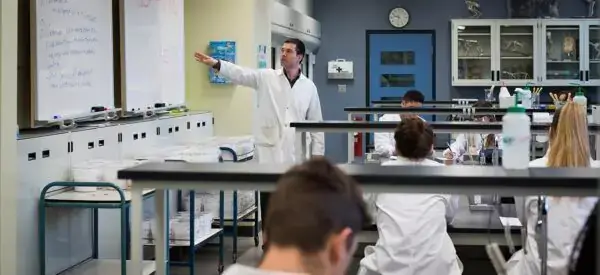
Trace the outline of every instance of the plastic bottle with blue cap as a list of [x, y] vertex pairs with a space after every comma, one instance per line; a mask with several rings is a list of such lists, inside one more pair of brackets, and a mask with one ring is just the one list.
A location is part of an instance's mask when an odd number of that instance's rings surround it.
[[583, 111], [585, 116], [587, 116], [587, 99], [584, 95], [582, 88], [579, 84], [576, 84], [572, 83], [572, 85], [577, 85], [578, 87], [577, 91], [574, 97], [573, 98], [573, 102], [581, 106], [582, 106]]
[[528, 169], [530, 160], [531, 124], [529, 116], [525, 113], [526, 109], [517, 105], [519, 94], [515, 96], [514, 106], [508, 108], [507, 113], [503, 116], [502, 123], [502, 140], [503, 146], [502, 157], [503, 159], [502, 164], [504, 168], [511, 169]]

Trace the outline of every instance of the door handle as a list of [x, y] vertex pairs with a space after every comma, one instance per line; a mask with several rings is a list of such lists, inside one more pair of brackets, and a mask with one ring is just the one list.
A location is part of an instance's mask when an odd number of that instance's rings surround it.
[[495, 71], [492, 70], [491, 73], [491, 80], [494, 81], [495, 81]]
[[498, 71], [500, 70], [496, 71], [496, 81], [500, 81], [500, 71]]
[[580, 81], [584, 81], [584, 74], [582, 70], [581, 69], [579, 75]]
[[586, 81], [587, 81], [591, 80], [589, 78], [589, 70], [586, 70], [585, 73], [585, 77]]

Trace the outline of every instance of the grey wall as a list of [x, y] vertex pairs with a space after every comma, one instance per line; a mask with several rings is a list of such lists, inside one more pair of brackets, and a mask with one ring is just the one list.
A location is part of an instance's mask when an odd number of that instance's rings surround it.
[[[483, 88], [451, 88], [451, 66], [450, 19], [468, 18], [469, 14], [465, 7], [463, 0], [412, 0], [408, 1], [388, 0], [322, 0], [314, 2], [314, 18], [321, 22], [322, 30], [322, 44], [316, 59], [314, 80], [319, 90], [324, 119], [329, 120], [347, 119], [342, 109], [347, 106], [365, 106], [365, 76], [366, 52], [365, 30], [383, 30], [392, 29], [388, 21], [388, 13], [390, 9], [399, 5], [407, 9], [412, 17], [407, 29], [436, 30], [436, 90], [437, 100], [447, 100], [453, 97], [479, 97]], [[354, 61], [354, 69], [355, 79], [351, 82], [342, 82], [348, 85], [346, 93], [337, 93], [337, 87], [338, 81], [330, 81], [326, 79], [326, 70], [327, 62], [337, 58], [342, 58]], [[342, 134], [326, 134], [326, 153], [329, 158], [335, 161], [344, 162], [346, 158], [347, 138]], [[497, 1], [481, 1], [484, 18], [505, 18], [507, 14], [505, 0]], [[587, 11], [584, 1], [569, 1], [563, 0], [561, 7], [561, 16], [566, 17], [585, 15]]]
[[[276, 0], [276, 1], [281, 3], [304, 14], [313, 17], [313, 0]], [[326, 0], [320, 0], [323, 1], [328, 1]]]

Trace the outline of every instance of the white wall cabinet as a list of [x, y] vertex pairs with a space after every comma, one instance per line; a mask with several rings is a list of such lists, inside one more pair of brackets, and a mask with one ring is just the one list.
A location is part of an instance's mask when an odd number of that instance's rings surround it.
[[493, 85], [522, 86], [528, 83], [539, 86], [566, 86], [574, 84], [585, 86], [598, 86], [600, 82], [600, 25], [596, 19], [534, 19], [512, 20], [499, 19], [489, 20], [467, 19], [465, 20], [452, 20], [452, 86], [489, 86]]

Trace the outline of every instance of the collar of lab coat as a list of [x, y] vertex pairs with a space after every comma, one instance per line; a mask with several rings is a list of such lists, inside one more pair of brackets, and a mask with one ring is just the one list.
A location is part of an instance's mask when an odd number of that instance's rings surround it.
[[[550, 148], [548, 148], [545, 154], [542, 158], [531, 161], [530, 164], [534, 164], [531, 166], [535, 166], [537, 167], [539, 165], [547, 166], [547, 164], [546, 164], [548, 160], [550, 151]], [[590, 165], [593, 167], [600, 165], [600, 161], [595, 161], [591, 156], [590, 159]]]
[[424, 166], [438, 166], [443, 165], [439, 163], [428, 159], [417, 160], [413, 160], [400, 156], [396, 156], [396, 158], [395, 159], [391, 159], [388, 161], [382, 164], [383, 165], [405, 165]]
[[[284, 73], [284, 69], [282, 68], [280, 68], [276, 71], [279, 76], [283, 76], [287, 78]], [[301, 70], [300, 69], [299, 76], [298, 80], [306, 79], [306, 78]]]

